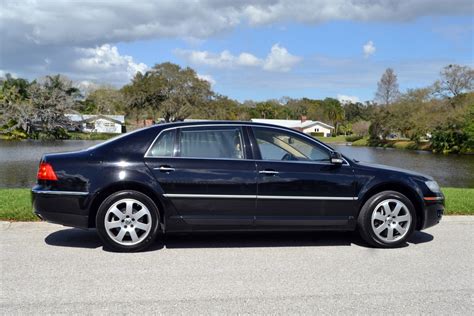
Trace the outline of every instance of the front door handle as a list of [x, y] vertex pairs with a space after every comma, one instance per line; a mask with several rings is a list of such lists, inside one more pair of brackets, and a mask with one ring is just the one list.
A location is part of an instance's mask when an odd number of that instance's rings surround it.
[[157, 168], [154, 168], [154, 170], [159, 170], [161, 172], [169, 172], [176, 171], [174, 170], [176, 169], [169, 166], [161, 166]]
[[268, 169], [264, 170], [259, 171], [259, 174], [270, 175], [275, 175], [279, 174], [279, 172], [274, 170]]

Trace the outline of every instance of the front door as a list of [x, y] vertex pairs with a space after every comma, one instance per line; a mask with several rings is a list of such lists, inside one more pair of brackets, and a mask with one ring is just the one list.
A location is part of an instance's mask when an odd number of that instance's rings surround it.
[[[219, 225], [234, 226], [252, 226], [256, 203], [256, 165], [255, 161], [247, 159], [247, 139], [243, 132], [242, 128], [236, 125], [215, 126], [191, 126], [163, 132], [148, 153], [146, 163], [152, 170], [164, 193], [165, 198], [169, 199], [181, 217], [186, 223], [202, 227]], [[166, 139], [174, 144], [173, 150], [168, 149], [168, 156], [162, 152], [166, 146]]]
[[335, 165], [330, 162], [330, 150], [316, 142], [298, 133], [288, 131], [284, 129], [253, 127], [254, 140], [261, 154], [261, 160], [257, 162], [258, 180], [258, 189], [256, 219], [256, 225], [262, 227], [308, 228], [312, 226], [327, 226], [328, 228], [345, 227], [352, 224], [356, 209], [354, 178], [351, 166], [346, 162], [342, 165]]

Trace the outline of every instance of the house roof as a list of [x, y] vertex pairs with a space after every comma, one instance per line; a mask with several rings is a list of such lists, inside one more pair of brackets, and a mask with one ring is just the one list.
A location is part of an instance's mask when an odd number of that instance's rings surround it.
[[120, 124], [124, 124], [125, 123], [125, 119], [124, 115], [107, 115], [99, 114], [95, 115], [77, 114], [65, 114], [66, 118], [67, 116], [71, 121], [76, 122], [89, 122], [94, 121], [98, 119], [103, 119]]
[[330, 129], [334, 129], [334, 127], [325, 123], [318, 121], [307, 120], [303, 122], [300, 120], [292, 120], [270, 119], [251, 119], [252, 122], [271, 124], [290, 128], [298, 128], [303, 129], [314, 126], [319, 125]]

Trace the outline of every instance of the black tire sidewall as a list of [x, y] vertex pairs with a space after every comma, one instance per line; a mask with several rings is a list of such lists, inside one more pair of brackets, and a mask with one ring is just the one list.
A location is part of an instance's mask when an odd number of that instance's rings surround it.
[[[374, 196], [367, 200], [362, 209], [359, 216], [358, 221], [359, 230], [363, 238], [373, 246], [388, 248], [394, 248], [406, 243], [407, 239], [412, 235], [415, 229], [417, 220], [414, 205], [405, 195], [395, 191], [384, 191], [374, 195]], [[392, 243], [388, 243], [378, 238], [378, 237], [372, 229], [371, 218], [376, 206], [382, 201], [387, 199], [395, 199], [404, 203], [409, 211], [412, 218], [412, 221], [407, 234], [401, 239]]]
[[[132, 252], [141, 251], [150, 246], [155, 240], [159, 232], [159, 212], [153, 200], [146, 195], [140, 192], [131, 190], [125, 190], [123, 191], [115, 192], [108, 197], [101, 203], [96, 216], [96, 226], [99, 236], [104, 243], [104, 247], [114, 251], [125, 252]], [[152, 222], [152, 227], [150, 232], [146, 238], [136, 245], [128, 246], [118, 244], [107, 234], [104, 221], [108, 209], [117, 201], [128, 198], [137, 200], [144, 204], [150, 211]]]

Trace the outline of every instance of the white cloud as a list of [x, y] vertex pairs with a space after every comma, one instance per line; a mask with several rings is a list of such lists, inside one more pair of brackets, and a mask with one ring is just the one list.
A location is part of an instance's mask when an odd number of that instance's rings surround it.
[[301, 58], [293, 55], [288, 52], [286, 48], [282, 47], [278, 44], [272, 46], [270, 53], [265, 60], [263, 67], [264, 70], [275, 71], [288, 72], [295, 65], [301, 60]]
[[359, 97], [355, 96], [343, 95], [344, 94], [339, 94], [338, 93], [337, 98], [342, 104], [351, 103], [356, 103], [360, 101]]
[[259, 58], [252, 54], [245, 52], [241, 53], [238, 55], [234, 55], [227, 50], [225, 50], [220, 53], [213, 53], [206, 51], [184, 50], [179, 49], [175, 50], [175, 53], [195, 65], [201, 65], [222, 68], [233, 68], [241, 66], [254, 67], [260, 67], [264, 70], [269, 71], [273, 71], [286, 72], [290, 71], [292, 67], [302, 60], [302, 58], [289, 53], [287, 49], [278, 44], [274, 44], [271, 49], [269, 54], [264, 58]]
[[376, 49], [375, 45], [374, 45], [373, 41], [368, 41], [367, 43], [363, 45], [363, 49], [364, 57], [367, 58], [375, 53]]
[[211, 75], [201, 74], [198, 73], [197, 76], [198, 78], [209, 82], [212, 86], [216, 84], [216, 81]]
[[112, 73], [117, 72], [121, 73], [129, 79], [133, 77], [138, 71], [143, 73], [147, 70], [148, 66], [143, 63], [135, 63], [131, 56], [123, 55], [119, 54], [117, 47], [107, 44], [102, 45], [102, 46], [94, 48], [80, 48], [76, 50], [85, 57], [80, 58], [73, 63], [80, 71], [91, 72], [108, 72]]
[[262, 64], [262, 60], [253, 55], [249, 53], [245, 53], [245, 52], [239, 55], [237, 59], [237, 64], [244, 66], [258, 66]]

